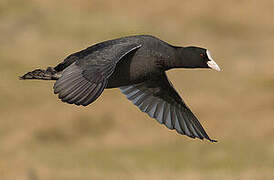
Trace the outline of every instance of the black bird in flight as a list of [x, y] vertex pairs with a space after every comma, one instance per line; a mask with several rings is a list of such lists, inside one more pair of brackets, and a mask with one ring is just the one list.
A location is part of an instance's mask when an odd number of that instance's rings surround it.
[[71, 54], [62, 62], [53, 68], [49, 67], [45, 70], [37, 69], [22, 76], [20, 79], [56, 80], [54, 87], [54, 93], [63, 101], [71, 104], [87, 106], [96, 100], [102, 93], [105, 88], [120, 88], [121, 92], [125, 94], [127, 98], [143, 112], [147, 113], [151, 117], [156, 119], [159, 123], [164, 124], [167, 128], [176, 130], [179, 134], [186, 135], [192, 138], [207, 139], [212, 142], [216, 142], [209, 137], [202, 126], [174, 88], [172, 84], [167, 77], [165, 71], [174, 68], [209, 68], [220, 71], [219, 67], [212, 58], [209, 51], [206, 49], [192, 46], [188, 47], [183, 47], [173, 46], [151, 35], [139, 35], [135, 36], [124, 37], [107, 41], [96, 44], [81, 51]]

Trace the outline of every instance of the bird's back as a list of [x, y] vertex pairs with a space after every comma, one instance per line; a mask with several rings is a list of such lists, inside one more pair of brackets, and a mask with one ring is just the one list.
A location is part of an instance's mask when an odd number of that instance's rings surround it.
[[[141, 51], [143, 56], [146, 54], [153, 54], [162, 56], [165, 54], [160, 54], [158, 53], [163, 52], [167, 53], [162, 48], [168, 49], [172, 49], [172, 46], [165, 42], [153, 36], [149, 35], [137, 35], [135, 36], [129, 36], [105, 41], [91, 46], [81, 51], [72, 54], [65, 58], [64, 61], [57, 65], [54, 69], [57, 71], [62, 71], [70, 65], [76, 61], [84, 61], [84, 63], [94, 63], [96, 64], [95, 59], [96, 59], [96, 61], [102, 61], [107, 60], [103, 57], [106, 56], [111, 56], [111, 54], [99, 54], [104, 50], [102, 49], [111, 48], [113, 49], [113, 53], [115, 53], [115, 49], [121, 48], [120, 47], [120, 45], [125, 43], [140, 44], [142, 45]], [[92, 56], [100, 56], [103, 58], [97, 58], [92, 58]]]

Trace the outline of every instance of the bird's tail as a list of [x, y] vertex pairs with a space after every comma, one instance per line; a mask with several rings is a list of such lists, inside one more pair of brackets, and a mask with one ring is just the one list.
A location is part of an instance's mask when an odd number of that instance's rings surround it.
[[49, 80], [58, 80], [61, 76], [61, 72], [57, 72], [54, 68], [50, 67], [49, 66], [46, 70], [40, 69], [36, 69], [23, 75], [24, 76], [19, 77], [19, 79], [24, 80], [28, 79], [32, 79]]

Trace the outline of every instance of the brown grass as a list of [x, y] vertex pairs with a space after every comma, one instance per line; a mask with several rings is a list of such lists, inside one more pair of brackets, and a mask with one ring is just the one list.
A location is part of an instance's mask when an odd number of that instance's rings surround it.
[[[14, 0], [0, 2], [0, 60], [0, 115], [0, 179], [32, 180], [49, 179], [53, 180], [72, 179], [137, 179], [195, 179], [249, 179], [273, 179], [274, 173], [274, 121], [274, 72], [273, 49], [274, 45], [273, 0], [259, 1], [216, 1], [182, 1], [178, 0], [170, 1], [157, 0], [145, 1], [114, 1], [64, 0], [56, 1], [28, 0], [24, 1]], [[100, 41], [133, 34], [152, 34], [175, 45], [195, 45], [209, 48], [217, 62], [224, 69], [221, 73], [205, 70], [174, 70], [167, 73], [180, 93], [198, 116], [212, 138], [220, 140], [214, 144], [184, 137], [170, 131], [139, 111], [117, 90], [108, 90], [93, 104], [87, 107], [77, 107], [60, 102], [52, 91], [53, 82], [29, 81], [19, 81], [18, 76], [30, 70], [40, 67], [53, 66], [70, 54]]]

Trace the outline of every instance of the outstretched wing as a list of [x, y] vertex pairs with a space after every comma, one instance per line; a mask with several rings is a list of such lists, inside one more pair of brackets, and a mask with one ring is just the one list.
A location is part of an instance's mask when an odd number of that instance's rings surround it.
[[62, 101], [67, 103], [86, 106], [96, 100], [100, 95], [103, 91], [107, 84], [108, 79], [115, 69], [116, 63], [126, 55], [141, 47], [141, 45], [136, 44], [122, 43], [117, 44], [111, 44], [107, 46], [101, 47], [91, 51], [87, 48], [87, 52], [82, 51], [81, 56], [78, 56], [76, 61], [70, 65], [63, 71], [62, 76], [58, 79], [54, 85], [54, 92]]
[[165, 73], [157, 79], [134, 85], [128, 86], [120, 87], [121, 91], [125, 94], [127, 98], [131, 101], [143, 112], [147, 113], [151, 117], [156, 119], [159, 123], [164, 124], [167, 128], [171, 129], [175, 129], [179, 133], [194, 138], [207, 139], [213, 142], [216, 140], [210, 139], [204, 129], [195, 116], [183, 101], [182, 99], [173, 87], [171, 83], [167, 77]]

